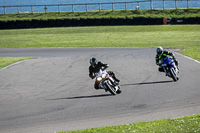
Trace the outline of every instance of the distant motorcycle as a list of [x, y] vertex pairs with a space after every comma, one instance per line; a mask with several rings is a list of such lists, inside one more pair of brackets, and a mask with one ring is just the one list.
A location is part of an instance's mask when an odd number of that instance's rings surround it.
[[167, 76], [171, 78], [176, 82], [178, 79], [179, 81], [179, 75], [178, 77], [179, 71], [179, 69], [176, 65], [173, 59], [168, 56], [166, 58], [165, 56], [162, 60], [161, 58], [162, 66]]
[[121, 92], [120, 87], [115, 81], [111, 75], [110, 76], [106, 70], [103, 70], [99, 69], [101, 70], [97, 73], [96, 74], [96, 79], [98, 83], [99, 81], [99, 88], [106, 90], [104, 91], [108, 91], [113, 95], [120, 94]]

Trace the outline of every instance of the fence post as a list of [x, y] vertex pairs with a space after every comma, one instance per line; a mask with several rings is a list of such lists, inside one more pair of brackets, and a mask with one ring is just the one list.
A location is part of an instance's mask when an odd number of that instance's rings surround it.
[[140, 7], [140, 5], [139, 0], [138, 1], [138, 7]]
[[175, 6], [177, 10], [177, 0], [175, 0]]
[[114, 3], [112, 3], [112, 11], [114, 11]]
[[45, 4], [45, 8], [43, 9], [45, 9], [45, 13], [47, 13], [47, 6]]
[[153, 9], [152, 0], [151, 1], [151, 11]]
[[164, 0], [163, 1], [163, 10], [165, 10], [165, 5]]
[[18, 6], [18, 16], [19, 14], [19, 4]]
[[86, 3], [86, 14], [88, 10], [88, 5]]
[[72, 11], [74, 14], [74, 4], [72, 4]]
[[99, 12], [101, 12], [101, 3], [99, 3]]
[[125, 2], [125, 9], [127, 12], [127, 2]]
[[59, 9], [59, 15], [60, 13], [60, 3], [58, 7]]
[[6, 7], [4, 5], [4, 16], [6, 13]]
[[31, 5], [32, 15], [33, 13], [33, 5]]
[[189, 0], [187, 0], [187, 9], [189, 9]]

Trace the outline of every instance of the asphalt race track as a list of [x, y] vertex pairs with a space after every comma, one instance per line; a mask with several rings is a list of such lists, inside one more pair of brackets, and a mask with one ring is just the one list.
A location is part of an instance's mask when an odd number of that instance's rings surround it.
[[[180, 54], [176, 53], [176, 56], [180, 63], [180, 81], [174, 82], [163, 73], [158, 72], [155, 63], [155, 49], [147, 48], [33, 48], [28, 49], [0, 49], [0, 56], [36, 56], [41, 58], [27, 60], [11, 65], [0, 70], [0, 133], [53, 133], [56, 131], [64, 131], [114, 125], [145, 121], [150, 121], [160, 119], [173, 118], [195, 114], [200, 114], [200, 63], [187, 58]], [[113, 96], [103, 90], [96, 90], [93, 88], [94, 80], [91, 80], [88, 75], [89, 59], [94, 56], [101, 61], [110, 65], [108, 69], [114, 71], [117, 77], [121, 80], [120, 84], [123, 92], [119, 95]]]

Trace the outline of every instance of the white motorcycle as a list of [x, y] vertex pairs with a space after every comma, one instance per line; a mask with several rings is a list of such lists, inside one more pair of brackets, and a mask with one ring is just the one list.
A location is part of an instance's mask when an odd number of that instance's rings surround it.
[[101, 68], [97, 74], [96, 72], [96, 81], [99, 82], [99, 88], [104, 89], [106, 90], [104, 91], [108, 91], [113, 95], [120, 94], [121, 92], [120, 87], [115, 81], [111, 75], [110, 76], [106, 70], [101, 70]]

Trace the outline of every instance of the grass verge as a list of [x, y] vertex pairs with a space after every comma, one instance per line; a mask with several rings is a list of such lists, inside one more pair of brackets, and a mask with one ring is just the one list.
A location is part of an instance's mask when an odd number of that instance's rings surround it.
[[88, 27], [70, 27], [54, 28], [32, 29], [8, 30], [0, 30], [0, 48], [20, 48], [43, 47], [138, 47], [155, 48], [161, 46], [164, 48], [181, 48], [180, 53], [184, 54], [200, 61], [200, 25], [157, 25], [153, 26], [110, 26]]
[[102, 127], [88, 129], [73, 131], [68, 131], [58, 132], [61, 133], [152, 133], [150, 132], [155, 133], [181, 133], [185, 132], [190, 133], [200, 132], [200, 115], [190, 115], [192, 116], [181, 117], [183, 118], [169, 119], [159, 120], [147, 122], [142, 122], [129, 124], [116, 126]]
[[[158, 26], [114, 26], [92, 27], [79, 27], [57, 28], [34, 29], [8, 30], [0, 30], [0, 48], [19, 48], [42, 47], [140, 47], [155, 48], [159, 46], [163, 46], [165, 48], [181, 48], [180, 52], [193, 58], [200, 60], [200, 25], [160, 25]], [[136, 123], [124, 125], [117, 126], [96, 128], [76, 131], [77, 133], [94, 132], [149, 132], [200, 132], [200, 115], [195, 115], [193, 116], [188, 116], [183, 118], [171, 119], [149, 122]], [[0, 57], [0, 68], [18, 61], [35, 57]]]
[[17, 62], [27, 59], [32, 59], [37, 57], [0, 57], [0, 69], [4, 67], [14, 63]]
[[97, 11], [79, 12], [64, 12], [58, 13], [58, 12], [38, 13], [19, 13], [21, 14], [16, 13], [0, 14], [0, 21], [17, 20], [26, 20], [35, 19], [40, 20], [40, 19], [44, 20], [51, 19], [57, 19], [76, 18], [115, 18], [134, 17], [154, 18], [185, 18], [196, 17], [200, 17], [200, 8], [195, 8], [193, 9], [164, 9], [166, 10], [158, 9], [152, 9], [154, 10], [149, 9], [131, 10], [126, 10], [128, 11], [122, 10], [117, 10], [113, 11], [109, 10], [101, 10], [101, 12]]

